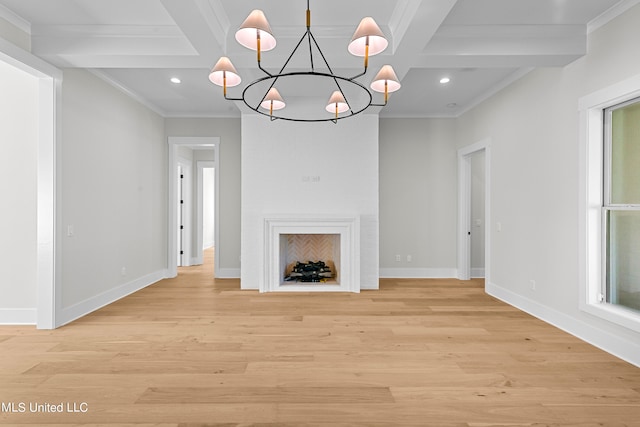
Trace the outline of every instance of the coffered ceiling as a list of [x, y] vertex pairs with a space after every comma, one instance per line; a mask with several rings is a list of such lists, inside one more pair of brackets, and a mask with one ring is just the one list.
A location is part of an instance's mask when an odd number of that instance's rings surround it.
[[[533, 68], [565, 66], [586, 53], [588, 31], [602, 19], [629, 4], [629, 0], [310, 0], [312, 31], [334, 72], [352, 77], [362, 71], [362, 59], [348, 54], [347, 46], [356, 27], [363, 17], [372, 15], [388, 38], [389, 46], [382, 54], [372, 57], [369, 72], [359, 80], [367, 86], [381, 65], [392, 64], [402, 83], [401, 90], [391, 95], [389, 103], [381, 112], [381, 117], [451, 117], [459, 114]], [[263, 9], [278, 42], [274, 50], [263, 53], [262, 65], [273, 73], [281, 68], [304, 33], [306, 4], [303, 0], [0, 0], [0, 15], [31, 34], [32, 53], [61, 68], [76, 67], [86, 68], [123, 89], [165, 117], [238, 117], [245, 104], [223, 100], [220, 88], [208, 82], [209, 70], [221, 55], [230, 57], [245, 83], [264, 75], [256, 66], [255, 53], [239, 45], [234, 38], [236, 29], [253, 9]], [[290, 66], [296, 69], [306, 67], [305, 58], [296, 56]], [[295, 88], [295, 96], [303, 99], [310, 87]], [[241, 95], [241, 87], [230, 89], [230, 95]], [[447, 85], [439, 83], [442, 76], [452, 79]], [[181, 84], [170, 83], [170, 77], [179, 77]]]

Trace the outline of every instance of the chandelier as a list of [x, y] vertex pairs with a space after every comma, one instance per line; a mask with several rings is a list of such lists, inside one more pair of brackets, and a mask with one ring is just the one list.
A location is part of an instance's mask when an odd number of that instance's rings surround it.
[[[352, 77], [341, 76], [334, 73], [311, 30], [311, 11], [307, 0], [306, 23], [306, 30], [278, 73], [272, 73], [263, 68], [261, 61], [262, 52], [272, 50], [276, 45], [276, 40], [264, 13], [260, 10], [253, 10], [236, 32], [235, 37], [239, 44], [257, 52], [257, 66], [264, 76], [253, 81], [244, 88], [241, 98], [228, 96], [227, 88], [240, 85], [242, 79], [228, 57], [221, 57], [216, 63], [209, 76], [211, 82], [223, 88], [224, 99], [232, 101], [243, 101], [247, 107], [256, 112], [269, 117], [272, 121], [277, 119], [300, 122], [321, 122], [330, 121], [334, 123], [341, 119], [352, 117], [371, 107], [384, 107], [388, 101], [389, 93], [397, 91], [401, 85], [391, 65], [384, 65], [370, 84], [371, 90], [384, 94], [384, 103], [374, 103], [371, 91], [356, 79], [366, 75], [369, 65], [369, 57], [382, 52], [388, 45], [386, 38], [372, 17], [362, 19], [348, 46], [348, 50], [352, 55], [364, 58], [364, 71]], [[299, 105], [294, 111], [284, 110], [287, 104], [276, 87], [280, 84], [286, 85], [287, 80], [291, 83], [290, 95], [298, 96], [306, 90], [327, 90], [328, 101], [325, 105], [307, 106], [304, 116]], [[308, 44], [308, 69], [295, 68], [290, 64], [297, 52], [302, 46], [305, 50]], [[321, 62], [317, 61], [319, 55]]]

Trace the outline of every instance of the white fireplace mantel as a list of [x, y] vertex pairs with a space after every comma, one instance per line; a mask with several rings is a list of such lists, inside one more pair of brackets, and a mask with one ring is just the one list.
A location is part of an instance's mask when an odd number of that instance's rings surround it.
[[[325, 291], [360, 292], [360, 220], [358, 216], [340, 215], [305, 216], [297, 215], [272, 215], [263, 219], [264, 229], [264, 278], [260, 284], [259, 292], [290, 291]], [[327, 284], [319, 285], [283, 283], [281, 263], [281, 236], [292, 234], [336, 234], [340, 236], [340, 280], [338, 284]]]

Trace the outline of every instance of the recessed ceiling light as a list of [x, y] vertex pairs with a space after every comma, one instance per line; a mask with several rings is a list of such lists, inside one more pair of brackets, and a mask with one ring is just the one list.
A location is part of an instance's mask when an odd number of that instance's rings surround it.
[[450, 82], [450, 78], [448, 77], [443, 77], [445, 78], [441, 78], [440, 81], [441, 84], [446, 84]]
[[173, 77], [169, 80], [173, 83], [176, 84], [180, 84], [181, 82], [181, 80], [180, 79], [176, 77]]

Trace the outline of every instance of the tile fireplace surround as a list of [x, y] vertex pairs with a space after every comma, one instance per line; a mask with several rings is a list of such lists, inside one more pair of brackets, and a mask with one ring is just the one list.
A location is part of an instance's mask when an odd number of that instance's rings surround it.
[[[337, 216], [305, 217], [284, 215], [282, 216], [272, 216], [264, 218], [264, 259], [265, 275], [260, 287], [260, 292], [295, 291], [312, 292], [316, 291], [333, 292], [360, 292], [360, 224], [359, 217], [353, 216]], [[339, 235], [339, 280], [337, 284], [293, 283], [284, 281], [285, 256], [281, 237], [294, 234], [309, 235], [317, 234], [328, 235]]]

